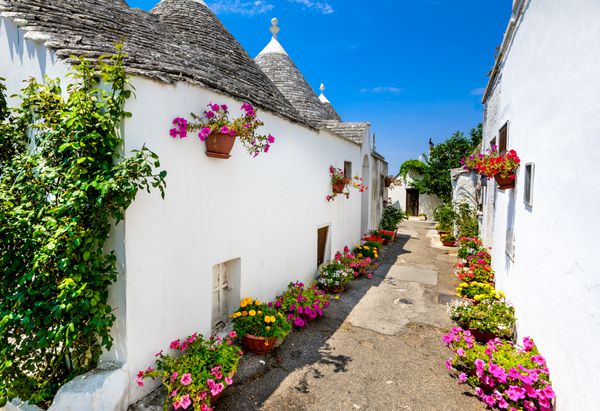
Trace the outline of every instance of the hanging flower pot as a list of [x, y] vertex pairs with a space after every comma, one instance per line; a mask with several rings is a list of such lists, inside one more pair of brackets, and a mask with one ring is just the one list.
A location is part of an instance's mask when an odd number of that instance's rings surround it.
[[514, 175], [507, 177], [503, 177], [499, 174], [495, 174], [494, 177], [499, 189], [503, 190], [513, 188], [515, 187], [515, 181]]
[[245, 334], [242, 339], [242, 343], [245, 348], [250, 351], [256, 353], [262, 354], [267, 353], [272, 351], [274, 347], [278, 337], [263, 337], [257, 336], [250, 334]]
[[206, 149], [206, 155], [213, 158], [226, 159], [230, 158], [230, 154], [234, 145], [235, 141], [235, 137], [228, 134], [212, 133], [205, 139]]
[[340, 181], [339, 181], [332, 183], [332, 189], [334, 193], [339, 194], [343, 193], [343, 191], [346, 185], [346, 182], [342, 180]]

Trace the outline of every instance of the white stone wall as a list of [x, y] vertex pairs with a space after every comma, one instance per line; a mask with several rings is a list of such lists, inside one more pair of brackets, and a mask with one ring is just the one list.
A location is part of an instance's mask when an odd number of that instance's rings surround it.
[[[162, 168], [168, 171], [166, 197], [163, 201], [158, 192], [140, 194], [127, 212], [125, 221], [116, 228], [107, 249], [116, 249], [119, 267], [123, 273], [111, 291], [111, 303], [116, 308], [117, 322], [113, 330], [116, 345], [103, 358], [103, 363], [110, 365], [119, 364], [129, 376], [128, 402], [136, 401], [152, 387], [141, 389], [134, 383], [135, 372], [152, 364], [156, 352], [167, 347], [170, 341], [197, 331], [207, 334], [211, 331], [212, 268], [215, 264], [241, 258], [241, 295], [267, 300], [282, 292], [291, 280], [310, 282], [316, 274], [317, 246], [317, 228], [330, 225], [329, 254], [358, 242], [361, 236], [361, 213], [366, 213], [370, 229], [378, 224], [381, 213], [381, 202], [386, 194], [381, 194], [380, 175], [387, 176], [387, 164], [373, 158], [369, 139], [361, 147], [326, 131], [318, 132], [263, 111], [259, 114], [265, 123], [264, 130], [273, 134], [277, 140], [268, 154], [252, 159], [237, 141], [229, 161], [206, 157], [204, 144], [192, 133], [187, 139], [174, 139], [169, 136], [172, 118], [203, 110], [210, 101], [228, 104], [234, 113], [242, 103], [214, 92], [184, 84], [169, 86], [141, 78], [132, 78], [137, 96], [126, 104], [133, 117], [124, 124], [125, 152], [146, 145], [160, 156]], [[0, 18], [0, 75], [6, 77], [9, 93], [17, 92], [23, 79], [29, 76], [64, 77], [70, 68], [55, 59], [42, 45], [25, 40], [18, 28]], [[365, 182], [370, 188], [364, 195], [352, 188], [350, 200], [340, 196], [331, 204], [324, 197], [331, 192], [329, 166], [343, 167], [345, 161], [352, 161], [353, 174], [362, 174], [364, 156], [368, 159], [370, 178]]]
[[478, 206], [478, 198], [477, 187], [479, 178], [477, 173], [460, 168], [451, 170], [452, 180], [452, 202], [456, 208], [457, 204], [467, 203], [472, 210], [477, 210]]
[[[523, 164], [535, 162], [533, 206], [523, 204], [524, 167], [519, 168], [515, 190], [497, 191], [493, 182], [489, 182], [483, 225], [485, 242], [493, 247], [493, 262], [499, 288], [503, 289], [516, 308], [519, 336], [532, 336], [547, 359], [557, 394], [557, 411], [598, 409], [600, 393], [596, 388], [600, 375], [600, 354], [597, 344], [600, 331], [600, 279], [597, 259], [600, 193], [600, 186], [596, 183], [600, 161], [600, 77], [597, 70], [600, 57], [600, 3], [596, 0], [574, 0], [567, 6], [560, 0], [532, 0], [528, 5], [503, 65], [498, 83], [487, 102], [484, 129], [485, 148], [505, 123], [509, 122], [508, 148], [517, 150]], [[505, 253], [506, 234], [513, 230], [515, 251], [513, 261]]]

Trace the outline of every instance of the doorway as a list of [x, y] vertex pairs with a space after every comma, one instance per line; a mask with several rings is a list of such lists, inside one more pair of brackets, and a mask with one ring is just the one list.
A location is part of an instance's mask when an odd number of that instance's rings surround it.
[[324, 263], [326, 258], [326, 251], [329, 233], [329, 226], [325, 226], [317, 229], [317, 267]]
[[410, 189], [406, 189], [406, 211], [409, 216], [418, 216], [419, 212], [419, 190], [412, 188]]

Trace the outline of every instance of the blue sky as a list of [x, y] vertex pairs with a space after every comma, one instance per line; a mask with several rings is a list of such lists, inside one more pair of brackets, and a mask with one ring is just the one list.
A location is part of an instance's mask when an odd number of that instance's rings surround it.
[[[217, 13], [224, 24], [254, 58], [270, 40], [270, 19], [278, 17], [280, 29], [279, 40], [316, 92], [321, 82], [325, 82], [327, 96], [345, 121], [370, 121], [377, 136], [377, 150], [385, 155], [390, 165], [390, 173], [396, 172], [403, 160], [417, 157], [425, 151], [430, 137], [436, 142], [440, 142], [457, 130], [467, 131], [482, 120], [481, 93], [487, 82], [486, 74], [493, 65], [496, 46], [500, 44], [510, 16], [511, 0], [260, 0], [206, 0], [207, 4]], [[128, 0], [131, 6], [148, 9], [158, 2], [153, 0]]]

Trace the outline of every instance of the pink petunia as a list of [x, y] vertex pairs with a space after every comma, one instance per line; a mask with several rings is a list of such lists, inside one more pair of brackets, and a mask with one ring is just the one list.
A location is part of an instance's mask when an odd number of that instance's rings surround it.
[[177, 396], [178, 392], [178, 390], [174, 389], [176, 390], [173, 390], [170, 394], [168, 398], [173, 398]]
[[229, 134], [229, 127], [227, 126], [223, 126], [220, 131], [222, 135], [223, 134]]
[[185, 373], [181, 378], [181, 380], [180, 380], [183, 385], [186, 386], [190, 384], [191, 384], [192, 380], [191, 375], [190, 373]]
[[170, 378], [170, 381], [173, 382], [177, 379], [178, 375], [179, 374], [175, 371]]
[[269, 134], [267, 138], [267, 140], [269, 144], [273, 144], [275, 142], [275, 138], [271, 135]]
[[186, 409], [192, 404], [191, 399], [190, 401], [189, 395], [185, 394], [187, 395], [182, 396], [180, 400], [181, 408]]
[[461, 373], [458, 377], [460, 383], [465, 383], [467, 380], [467, 375], [465, 373]]
[[232, 331], [229, 333], [229, 337], [231, 338], [235, 338], [237, 335], [238, 334], [234, 331]]
[[233, 383], [233, 378], [229, 377], [225, 377], [225, 381], [228, 385], [232, 385]]

